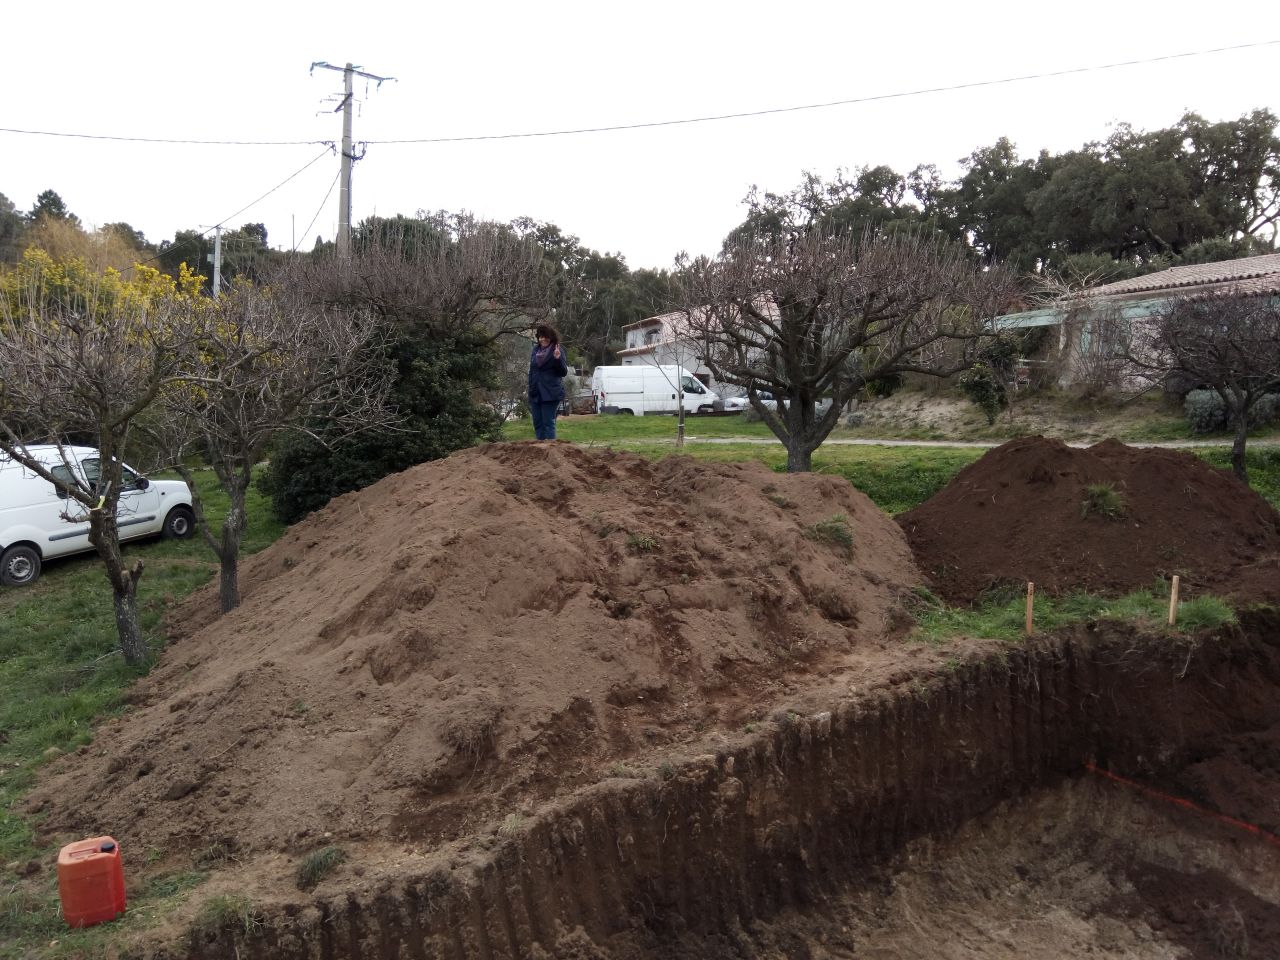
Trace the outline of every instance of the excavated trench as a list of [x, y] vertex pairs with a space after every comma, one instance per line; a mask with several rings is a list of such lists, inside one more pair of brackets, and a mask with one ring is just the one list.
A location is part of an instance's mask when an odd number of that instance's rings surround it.
[[[145, 952], [151, 958], [437, 958], [893, 956], [910, 954], [858, 952], [867, 917], [879, 916], [914, 882], [917, 890], [953, 875], [959, 857], [985, 842], [1011, 851], [1036, 830], [1036, 843], [1012, 856], [1024, 889], [1095, 864], [1128, 832], [1167, 837], [1165, 864], [1116, 885], [1107, 907], [1133, 931], [1137, 908], [1123, 898], [1164, 884], [1176, 889], [1177, 859], [1196, 846], [1189, 830], [1216, 851], [1212, 869], [1197, 860], [1196, 876], [1221, 876], [1215, 898], [1197, 899], [1187, 927], [1209, 931], [1220, 955], [1268, 955], [1255, 950], [1269, 936], [1280, 937], [1279, 756], [1263, 756], [1252, 785], [1271, 805], [1217, 803], [1218, 812], [1260, 828], [1250, 834], [1219, 818], [1177, 809], [1168, 817], [1085, 770], [1087, 763], [1174, 794], [1180, 771], [1213, 757], [1234, 737], [1271, 737], [1280, 725], [1280, 618], [1272, 612], [1242, 616], [1241, 625], [1191, 643], [1102, 623], [897, 684], [833, 700], [828, 710], [804, 716], [782, 713], [749, 738], [664, 770], [665, 778], [611, 779], [575, 793], [530, 818], [514, 835], [492, 834], [491, 843], [460, 852], [450, 865], [304, 905], [268, 907], [260, 924], [233, 923]], [[1101, 956], [1172, 956], [1180, 928], [1145, 921], [1148, 951], [1101, 945]], [[1002, 893], [991, 860], [968, 863], [971, 888], [995, 885], [973, 901], [998, 910]], [[1045, 896], [1023, 894], [1028, 924], [1048, 916]], [[960, 910], [967, 901], [956, 881], [935, 902]], [[995, 942], [971, 955], [1019, 956], [1016, 935], [1006, 953]], [[796, 946], [799, 928], [827, 945], [822, 953]], [[1255, 953], [1230, 952], [1252, 934]], [[1202, 921], [1210, 914], [1225, 917], [1217, 929]]]

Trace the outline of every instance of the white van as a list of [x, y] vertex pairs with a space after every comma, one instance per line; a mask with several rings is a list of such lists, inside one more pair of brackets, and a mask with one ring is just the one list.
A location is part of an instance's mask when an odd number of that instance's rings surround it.
[[686, 413], [707, 413], [721, 408], [720, 398], [682, 367], [674, 365], [649, 365], [597, 366], [592, 375], [592, 389], [597, 413], [645, 414], [673, 414], [677, 413], [679, 389], [683, 389], [683, 405]]
[[[67, 496], [53, 484], [0, 453], [0, 585], [25, 586], [37, 580], [44, 560], [94, 549], [88, 541], [89, 525], [84, 506]], [[119, 533], [122, 540], [156, 534], [171, 538], [189, 538], [195, 529], [190, 490], [183, 481], [152, 481], [122, 464], [122, 488], [117, 511]], [[32, 445], [25, 450], [57, 476], [75, 480], [92, 488], [100, 474], [99, 454], [94, 448], [72, 446]]]

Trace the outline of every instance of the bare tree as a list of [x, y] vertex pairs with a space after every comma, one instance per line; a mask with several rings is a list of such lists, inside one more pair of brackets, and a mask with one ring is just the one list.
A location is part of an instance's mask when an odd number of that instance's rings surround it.
[[1273, 296], [1228, 294], [1175, 300], [1163, 311], [1148, 319], [1119, 324], [1119, 335], [1127, 341], [1126, 358], [1147, 378], [1160, 381], [1175, 377], [1182, 382], [1200, 383], [1215, 391], [1224, 402], [1234, 434], [1231, 458], [1233, 472], [1247, 485], [1248, 477], [1245, 455], [1250, 413], [1263, 396], [1280, 388], [1280, 305]]
[[[970, 367], [983, 341], [991, 336], [989, 321], [1009, 303], [1015, 290], [1011, 275], [999, 267], [979, 268], [961, 250], [905, 234], [842, 236], [816, 229], [783, 237], [752, 236], [733, 243], [716, 260], [681, 261], [687, 280], [687, 323], [704, 345], [702, 356], [717, 379], [744, 387], [752, 405], [787, 448], [789, 472], [809, 471], [812, 455], [835, 426], [843, 408], [869, 382], [889, 375], [913, 372], [945, 377]], [[777, 401], [776, 410], [766, 407], [758, 393], [767, 389]], [[819, 414], [818, 403], [828, 397], [831, 405]]]
[[506, 225], [477, 220], [470, 216], [439, 214], [415, 222], [416, 230], [400, 227], [371, 235], [357, 245], [355, 257], [346, 266], [323, 260], [304, 269], [299, 277], [320, 300], [365, 306], [392, 320], [423, 324], [442, 332], [465, 332], [489, 341], [528, 330], [549, 308], [551, 279], [540, 248], [532, 239], [522, 237]]
[[[195, 297], [180, 294], [166, 278], [151, 270], [126, 286], [114, 276], [82, 276], [76, 284], [68, 284], [66, 273], [55, 268], [28, 273], [18, 287], [0, 299], [0, 451], [52, 484], [68, 499], [67, 520], [90, 523], [89, 539], [103, 563], [112, 588], [118, 634], [125, 659], [132, 664], [144, 663], [147, 655], [136, 602], [137, 585], [145, 566], [140, 558], [127, 568], [120, 546], [117, 509], [121, 492], [122, 468], [138, 420], [166, 389], [181, 381], [195, 345], [198, 307]], [[71, 438], [93, 443], [99, 450], [100, 474], [94, 481], [72, 470], [66, 446]], [[28, 448], [41, 441], [59, 444], [67, 470], [47, 465]]]
[[[391, 374], [380, 358], [381, 325], [371, 310], [319, 305], [311, 299], [306, 285], [295, 282], [296, 268], [285, 266], [260, 287], [242, 281], [205, 309], [199, 333], [198, 364], [183, 383], [164, 391], [150, 425], [192, 491], [196, 522], [220, 563], [220, 605], [223, 613], [239, 606], [238, 563], [247, 522], [246, 497], [257, 465], [271, 442], [280, 432], [323, 422], [328, 440], [389, 424], [392, 418], [385, 405]], [[217, 538], [210, 527], [186, 456], [192, 452], [211, 466], [230, 502]]]

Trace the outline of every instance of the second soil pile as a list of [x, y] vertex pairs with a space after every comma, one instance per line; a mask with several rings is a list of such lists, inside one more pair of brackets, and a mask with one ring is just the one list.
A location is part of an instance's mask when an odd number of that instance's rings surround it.
[[1185, 593], [1217, 592], [1250, 601], [1280, 601], [1280, 514], [1232, 475], [1182, 451], [1132, 448], [1111, 439], [1085, 449], [1074, 449], [1060, 441], [1035, 436], [1001, 445], [961, 471], [944, 489], [922, 505], [898, 517], [918, 560], [941, 595], [951, 602], [970, 603], [992, 590], [1033, 581], [1037, 591], [1059, 594], [1080, 590], [1116, 594], [1152, 587], [1159, 579], [1180, 574]]

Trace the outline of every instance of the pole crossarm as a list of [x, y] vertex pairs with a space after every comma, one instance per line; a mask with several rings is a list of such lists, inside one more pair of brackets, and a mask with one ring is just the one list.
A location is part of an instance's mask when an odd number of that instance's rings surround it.
[[350, 258], [351, 230], [351, 171], [353, 162], [364, 157], [364, 148], [357, 156], [352, 149], [352, 106], [355, 100], [353, 89], [353, 77], [358, 76], [376, 82], [378, 89], [384, 81], [397, 79], [377, 75], [364, 71], [350, 62], [340, 67], [324, 61], [313, 61], [308, 72], [313, 73], [317, 67], [343, 73], [344, 89], [342, 100], [333, 112], [341, 112], [343, 120], [342, 144], [340, 154], [340, 181], [338, 230], [336, 247], [339, 257], [345, 260]]

